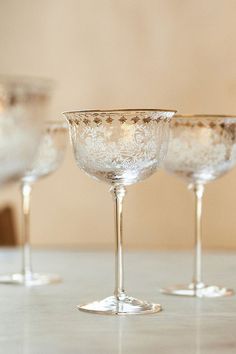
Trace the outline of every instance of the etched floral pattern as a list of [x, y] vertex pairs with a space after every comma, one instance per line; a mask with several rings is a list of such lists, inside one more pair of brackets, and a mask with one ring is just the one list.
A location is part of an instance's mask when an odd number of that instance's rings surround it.
[[101, 115], [95, 115], [85, 116], [76, 114], [68, 119], [70, 126], [71, 137], [74, 149], [76, 160], [79, 166], [91, 175], [98, 178], [109, 182], [129, 184], [134, 183], [152, 173], [159, 165], [165, 153], [163, 148], [166, 137], [165, 133], [168, 127], [168, 123], [170, 118], [174, 113], [167, 112], [155, 113], [144, 112], [140, 114], [136, 113], [132, 113], [113, 114], [109, 113]]
[[52, 122], [48, 122], [43, 133], [36, 153], [32, 163], [30, 167], [26, 170], [23, 177], [23, 181], [32, 182], [36, 180], [41, 177], [46, 176], [57, 170], [63, 159], [65, 151], [66, 141], [67, 128], [64, 124], [60, 123]]
[[205, 119], [200, 117], [191, 119], [183, 118], [175, 118], [171, 124], [170, 139], [169, 147], [167, 157], [164, 163], [165, 169], [189, 180], [192, 182], [206, 183], [224, 174], [236, 164], [236, 118], [211, 118]]

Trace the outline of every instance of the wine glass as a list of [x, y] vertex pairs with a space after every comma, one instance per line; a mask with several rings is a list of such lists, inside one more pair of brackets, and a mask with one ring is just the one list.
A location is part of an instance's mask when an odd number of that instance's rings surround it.
[[100, 301], [96, 301], [82, 306], [78, 306], [80, 310], [95, 313], [114, 315], [152, 313], [161, 311], [161, 306], [134, 298], [126, 295], [124, 288], [123, 253], [123, 240], [122, 209], [123, 201], [126, 191], [126, 186], [136, 183], [143, 180], [153, 174], [156, 170], [165, 154], [167, 146], [166, 142], [168, 138], [169, 120], [174, 115], [175, 111], [155, 110], [127, 110], [91, 111], [73, 111], [64, 113], [69, 124], [71, 140], [73, 145], [75, 158], [77, 165], [89, 175], [94, 178], [109, 184], [112, 197], [114, 201], [115, 215], [115, 286], [114, 295], [106, 298]]
[[42, 116], [46, 116], [49, 100], [51, 95], [52, 85], [51, 81], [45, 79], [8, 76], [0, 76], [0, 167], [0, 185], [19, 178], [32, 160], [40, 138], [40, 131], [42, 123]]
[[57, 275], [36, 273], [32, 269], [31, 258], [30, 235], [30, 200], [33, 184], [38, 180], [51, 174], [59, 168], [64, 156], [67, 138], [67, 133], [68, 129], [66, 123], [59, 121], [54, 121], [50, 122], [45, 122], [43, 131], [39, 145], [33, 161], [30, 167], [25, 172], [21, 180], [22, 211], [23, 213], [23, 259], [22, 272], [18, 273], [0, 276], [0, 283], [21, 284], [27, 286], [31, 286], [44, 285], [60, 281], [60, 279]]
[[232, 169], [236, 163], [236, 116], [218, 115], [179, 115], [174, 117], [170, 125], [170, 141], [167, 155], [163, 165], [166, 171], [184, 179], [188, 185], [189, 189], [193, 190], [195, 197], [195, 243], [194, 250], [195, 254], [194, 261], [194, 272], [192, 282], [186, 285], [177, 285], [162, 289], [163, 293], [174, 295], [205, 297], [211, 298], [232, 295], [233, 291], [227, 288], [214, 285], [206, 285], [202, 279], [202, 239], [201, 235], [202, 203], [202, 198], [206, 184], [222, 176]]

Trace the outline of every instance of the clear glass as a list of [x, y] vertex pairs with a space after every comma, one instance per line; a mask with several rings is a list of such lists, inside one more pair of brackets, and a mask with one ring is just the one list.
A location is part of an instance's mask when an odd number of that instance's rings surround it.
[[21, 284], [27, 286], [33, 286], [44, 285], [60, 281], [60, 279], [57, 275], [36, 273], [32, 269], [31, 258], [30, 235], [30, 201], [33, 184], [38, 180], [51, 174], [58, 169], [63, 159], [65, 151], [67, 138], [67, 126], [65, 122], [59, 122], [45, 122], [43, 133], [38, 148], [31, 166], [26, 171], [21, 180], [22, 209], [23, 217], [23, 227], [22, 231], [23, 237], [23, 257], [22, 272], [14, 274], [0, 276], [0, 283]]
[[195, 235], [194, 258], [194, 272], [192, 282], [186, 285], [176, 285], [161, 290], [163, 293], [175, 295], [205, 297], [211, 298], [232, 295], [233, 291], [223, 286], [207, 285], [203, 282], [202, 275], [202, 232], [201, 228], [202, 214], [202, 201], [205, 185], [210, 182], [222, 176], [232, 169], [236, 164], [236, 116], [210, 115], [195, 115], [193, 116], [175, 116], [171, 123], [169, 148], [167, 156], [163, 164], [166, 171], [182, 178], [187, 182], [189, 188], [194, 192], [195, 198]]
[[0, 185], [19, 178], [24, 172], [27, 167], [32, 160], [39, 142], [40, 136], [40, 131], [42, 124], [42, 117], [47, 114], [52, 88], [52, 84], [50, 81], [36, 78], [28, 78], [8, 76], [0, 76], [0, 167]]
[[161, 308], [160, 304], [155, 304], [128, 296], [124, 289], [123, 243], [122, 207], [127, 186], [143, 180], [153, 174], [159, 166], [166, 153], [170, 118], [174, 115], [175, 111], [153, 110], [113, 110], [111, 111], [77, 111], [64, 113], [69, 124], [71, 139], [73, 144], [75, 159], [79, 167], [92, 177], [109, 184], [114, 203], [115, 219], [115, 285], [114, 294], [102, 300], [79, 306], [80, 310], [88, 312], [111, 315], [140, 314], [159, 312]]

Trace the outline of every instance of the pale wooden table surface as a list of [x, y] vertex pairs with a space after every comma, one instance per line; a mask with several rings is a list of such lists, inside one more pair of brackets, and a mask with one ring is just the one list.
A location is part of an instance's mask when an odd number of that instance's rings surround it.
[[[191, 279], [191, 254], [182, 252], [127, 252], [125, 257], [126, 271], [126, 290], [129, 295], [161, 303], [164, 309], [162, 313], [154, 315], [123, 317], [116, 317], [95, 315], [79, 312], [76, 308], [76, 304], [100, 299], [113, 293], [113, 254], [108, 252], [45, 251], [37, 250], [34, 254], [34, 268], [38, 271], [53, 271], [62, 275], [64, 282], [60, 284], [28, 289], [18, 286], [0, 285], [0, 354], [7, 354], [118, 354], [216, 354], [236, 354], [236, 297], [216, 299], [179, 298], [160, 294], [159, 287]], [[208, 282], [226, 285], [236, 288], [236, 253], [207, 253], [204, 258], [205, 276]], [[19, 250], [0, 249], [1, 272], [20, 270], [20, 257]]]

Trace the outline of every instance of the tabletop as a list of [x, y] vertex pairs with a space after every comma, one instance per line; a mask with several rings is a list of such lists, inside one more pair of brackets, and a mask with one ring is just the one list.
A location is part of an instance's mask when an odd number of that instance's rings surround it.
[[[17, 285], [0, 285], [0, 353], [11, 354], [141, 354], [232, 354], [236, 352], [236, 297], [201, 299], [170, 296], [159, 293], [160, 287], [178, 283], [185, 283], [191, 280], [192, 258], [191, 252], [125, 252], [125, 281], [127, 294], [144, 300], [148, 300], [162, 304], [164, 310], [159, 314], [128, 316], [107, 316], [85, 313], [77, 310], [76, 305], [101, 299], [113, 293], [113, 252], [94, 252], [70, 250], [34, 250], [33, 256], [34, 271], [55, 272], [61, 275], [63, 282], [59, 284], [28, 288]], [[232, 252], [226, 253], [204, 253], [204, 279], [211, 283], [236, 288], [236, 254]], [[2, 249], [0, 251], [1, 273], [20, 271], [20, 249]]]

